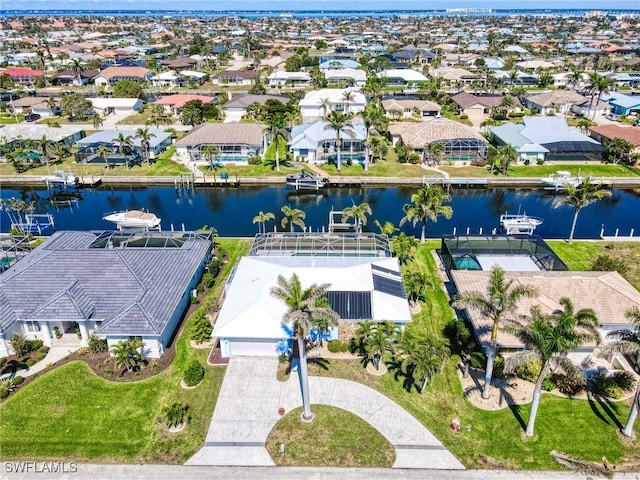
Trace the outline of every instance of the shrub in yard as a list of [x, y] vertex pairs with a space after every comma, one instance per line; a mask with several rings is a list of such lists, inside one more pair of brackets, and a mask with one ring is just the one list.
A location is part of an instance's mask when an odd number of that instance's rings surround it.
[[191, 332], [191, 339], [198, 343], [208, 342], [211, 338], [211, 335], [213, 328], [209, 319], [204, 310], [205, 309], [199, 308], [194, 314], [193, 322]]
[[25, 365], [28, 367], [35, 365], [36, 361], [35, 359], [31, 358], [30, 358], [25, 361]]
[[610, 377], [614, 383], [624, 391], [626, 392], [630, 391], [634, 389], [636, 380], [634, 376], [631, 372], [625, 371], [615, 371]]
[[[215, 279], [221, 270], [224, 263], [220, 258], [214, 258], [207, 266], [207, 270], [214, 278]], [[220, 256], [220, 251], [219, 254]]]
[[99, 337], [95, 335], [90, 335], [88, 342], [88, 347], [90, 351], [94, 354], [102, 353], [108, 351], [108, 343], [106, 339]]
[[20, 376], [15, 376], [13, 379], [14, 382], [16, 386], [19, 385], [21, 385], [24, 381], [25, 380], [24, 377]]
[[593, 264], [591, 269], [594, 271], [616, 271], [624, 276], [627, 273], [628, 269], [627, 263], [625, 263], [625, 260], [611, 257], [607, 255], [599, 255], [595, 260]]
[[43, 341], [39, 339], [35, 340], [28, 340], [27, 343], [28, 353], [36, 351], [43, 347]]
[[634, 378], [629, 372], [617, 372], [609, 376], [605, 370], [599, 371], [590, 378], [589, 385], [590, 390], [595, 394], [614, 399], [621, 398], [625, 392], [631, 390], [634, 384]]
[[14, 390], [15, 390], [16, 385], [14, 380], [12, 379], [7, 378], [7, 379], [0, 380], [0, 399], [2, 399], [8, 397], [10, 393]]
[[334, 353], [345, 352], [349, 351], [349, 343], [340, 341], [339, 339], [335, 339], [327, 342], [327, 347], [330, 352]]
[[6, 362], [7, 361], [6, 357], [2, 357], [1, 359], [0, 357], [0, 368], [2, 368]]
[[40, 352], [35, 355], [35, 360], [38, 362], [43, 360], [46, 356], [46, 354]]
[[190, 387], [198, 385], [203, 379], [205, 373], [203, 368], [198, 361], [194, 360], [187, 366], [185, 370], [183, 379], [185, 384]]
[[16, 332], [11, 335], [9, 339], [9, 343], [11, 347], [17, 356], [23, 356], [29, 353], [30, 343], [29, 339], [28, 341], [25, 336], [21, 334]]
[[522, 365], [521, 365], [516, 368], [514, 373], [520, 378], [535, 383], [537, 379], [540, 374], [542, 368], [542, 364], [539, 360], [535, 360]]
[[43, 346], [37, 350], [41, 353], [44, 353], [45, 355], [49, 352], [50, 348], [51, 347], [46, 346]]
[[215, 277], [212, 273], [208, 272], [205, 272], [202, 278], [202, 283], [208, 288], [210, 288], [214, 285], [215, 281]]
[[180, 425], [183, 423], [188, 422], [189, 419], [187, 415], [188, 409], [188, 405], [183, 402], [174, 402], [170, 404], [163, 407], [162, 412], [162, 417], [167, 427], [175, 427]]

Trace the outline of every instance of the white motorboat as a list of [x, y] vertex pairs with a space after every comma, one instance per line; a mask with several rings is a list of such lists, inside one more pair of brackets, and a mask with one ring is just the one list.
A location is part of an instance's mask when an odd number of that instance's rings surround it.
[[103, 216], [103, 220], [114, 222], [119, 230], [128, 229], [143, 229], [147, 230], [152, 229], [159, 229], [161, 220], [154, 214], [144, 210], [127, 210], [108, 213]]
[[541, 218], [529, 216], [525, 214], [517, 214], [513, 215], [505, 214], [500, 216], [500, 226], [504, 229], [506, 234], [523, 234], [532, 235], [536, 228], [544, 222]]
[[566, 189], [566, 184], [576, 187], [582, 183], [583, 179], [581, 176], [576, 177], [572, 177], [571, 173], [567, 171], [557, 171], [556, 173], [550, 174], [547, 178], [543, 178], [542, 181], [545, 186], [545, 189], [554, 190], [562, 190]]
[[320, 175], [309, 172], [305, 170], [303, 170], [296, 174], [291, 174], [287, 175], [286, 180], [287, 185], [294, 186], [298, 190], [318, 190], [329, 185], [329, 179]]
[[47, 187], [76, 187], [79, 182], [79, 177], [70, 172], [58, 171], [54, 171], [54, 174], [43, 177], [43, 179], [47, 185]]

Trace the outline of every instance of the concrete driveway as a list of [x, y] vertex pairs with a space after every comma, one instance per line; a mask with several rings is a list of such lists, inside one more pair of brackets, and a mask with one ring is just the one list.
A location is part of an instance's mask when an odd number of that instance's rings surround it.
[[[278, 408], [282, 407], [288, 412], [302, 405], [298, 376], [292, 375], [287, 382], [280, 382], [276, 379], [277, 359], [260, 357], [235, 357], [230, 360], [206, 439], [204, 447], [188, 461], [186, 465], [265, 466], [274, 466], [273, 462], [265, 447], [267, 436], [279, 420]], [[463, 465], [419, 422], [400, 406], [385, 396], [366, 386], [350, 381], [324, 377], [310, 377], [310, 394], [312, 404], [324, 404], [341, 408], [361, 417], [379, 431], [395, 447], [396, 459], [393, 468], [465, 469]]]

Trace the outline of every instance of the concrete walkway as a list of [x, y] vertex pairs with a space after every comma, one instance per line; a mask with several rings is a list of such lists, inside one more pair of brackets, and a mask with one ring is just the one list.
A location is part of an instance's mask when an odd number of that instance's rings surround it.
[[[279, 382], [276, 378], [278, 360], [274, 358], [252, 357], [235, 357], [230, 360], [204, 446], [185, 465], [268, 466], [273, 467], [274, 463], [265, 447], [267, 436], [280, 419], [278, 408], [283, 407], [287, 413], [302, 405], [298, 376], [292, 375], [287, 382]], [[326, 404], [346, 410], [361, 417], [379, 431], [395, 447], [396, 459], [393, 468], [464, 469], [463, 465], [439, 442], [435, 436], [400, 406], [385, 396], [366, 386], [346, 380], [322, 377], [310, 377], [310, 392], [312, 404]]]
[[47, 364], [54, 363], [66, 357], [80, 348], [80, 342], [74, 334], [74, 338], [69, 341], [65, 341], [66, 336], [72, 337], [69, 333], [67, 335], [63, 335], [61, 339], [54, 339], [49, 351], [43, 360], [38, 362], [32, 366], [15, 372], [15, 374], [11, 373], [7, 373], [0, 375], [0, 379], [17, 376], [28, 377], [47, 369]]

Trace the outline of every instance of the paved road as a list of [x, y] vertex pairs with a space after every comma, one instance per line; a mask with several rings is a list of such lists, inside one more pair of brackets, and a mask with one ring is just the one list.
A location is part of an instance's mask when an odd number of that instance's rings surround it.
[[[216, 405], [204, 447], [188, 461], [186, 465], [267, 466], [273, 466], [274, 462], [264, 446], [268, 435], [280, 418], [277, 411], [281, 407], [288, 412], [302, 405], [298, 376], [292, 375], [287, 382], [279, 382], [276, 378], [278, 360], [274, 358], [252, 357], [235, 357], [230, 360]], [[309, 377], [311, 403], [329, 405], [343, 409], [361, 417], [375, 428], [394, 446], [396, 453], [394, 468], [419, 468], [464, 469], [463, 465], [450, 453], [434, 435], [404, 409], [387, 397], [361, 384], [341, 379], [322, 377]]]
[[[43, 473], [44, 464], [27, 464], [30, 469], [29, 473], [15, 473], [15, 465], [3, 461], [0, 470], [0, 480], [6, 480], [121, 480], [201, 480], [299, 480], [303, 479], [324, 480], [502, 480], [582, 480], [602, 478], [568, 472], [555, 472], [488, 470], [433, 470], [411, 469], [358, 469], [280, 467], [217, 467], [161, 465], [114, 465], [58, 464], [70, 473]], [[613, 474], [613, 480], [640, 480], [640, 473]], [[49, 468], [57, 466], [53, 464]]]

